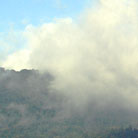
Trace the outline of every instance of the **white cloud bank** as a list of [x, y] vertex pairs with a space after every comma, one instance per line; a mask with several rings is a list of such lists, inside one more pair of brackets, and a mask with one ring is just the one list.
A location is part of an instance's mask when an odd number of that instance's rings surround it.
[[78, 23], [73, 22], [70, 18], [60, 19], [52, 23], [46, 23], [39, 27], [27, 26], [24, 33], [27, 39], [27, 49], [15, 52], [15, 53], [9, 56], [2, 66], [19, 70], [23, 68], [33, 68], [38, 69], [43, 71], [47, 70], [55, 74], [56, 78], [55, 82], [56, 86], [59, 90], [66, 91], [66, 93], [78, 99], [82, 103], [90, 97], [92, 101], [92, 95], [96, 98], [101, 97], [106, 94], [102, 99], [102, 105], [99, 103], [99, 106], [104, 106], [104, 100], [106, 101], [105, 104], [112, 101], [115, 97], [117, 99], [121, 97], [124, 99], [122, 102], [130, 101], [125, 105], [127, 108], [132, 105], [138, 105], [137, 98], [138, 100], [138, 84], [138, 37], [138, 7], [137, 0], [100, 0], [94, 8], [87, 10], [81, 18]]

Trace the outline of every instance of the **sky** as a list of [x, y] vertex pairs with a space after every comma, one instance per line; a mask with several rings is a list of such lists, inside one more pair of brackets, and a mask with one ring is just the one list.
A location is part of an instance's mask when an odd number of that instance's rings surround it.
[[39, 26], [45, 23], [51, 22], [55, 20], [55, 19], [64, 18], [70, 18], [74, 20], [74, 21], [78, 19], [79, 17], [81, 12], [82, 12], [95, 2], [92, 0], [41, 0], [6, 0], [0, 2], [0, 14], [1, 12], [0, 19], [0, 62], [4, 59], [10, 54], [16, 51], [25, 47], [25, 39], [23, 35], [22, 34], [26, 27], [29, 25]]
[[76, 14], [77, 16], [84, 8], [88, 7], [91, 0], [48, 0], [4, 0], [6, 1], [1, 1], [0, 6], [0, 14], [1, 12], [0, 19], [0, 32], [4, 32], [8, 30], [11, 27], [15, 27], [16, 29], [20, 29], [24, 27], [27, 24], [32, 24], [36, 25], [53, 20], [54, 18], [58, 18], [69, 17], [76, 18]]

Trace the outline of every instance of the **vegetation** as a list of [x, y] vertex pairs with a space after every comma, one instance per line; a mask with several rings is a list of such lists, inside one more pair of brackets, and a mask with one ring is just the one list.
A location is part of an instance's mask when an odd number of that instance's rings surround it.
[[[2, 68], [0, 68], [0, 138], [138, 138], [138, 129], [130, 127], [124, 128], [128, 123], [124, 123], [120, 122], [116, 125], [116, 118], [111, 118], [113, 115], [113, 113], [109, 114], [106, 114], [106, 111], [97, 113], [92, 119], [91, 114], [89, 115], [78, 113], [67, 114], [64, 105], [66, 99], [62, 98], [62, 96], [52, 92], [50, 88], [51, 83], [54, 78], [48, 73], [43, 74], [39, 74], [38, 71], [32, 70], [23, 70], [18, 72], [11, 70], [5, 70]], [[123, 129], [118, 126], [123, 126]], [[115, 128], [110, 129], [115, 125]]]

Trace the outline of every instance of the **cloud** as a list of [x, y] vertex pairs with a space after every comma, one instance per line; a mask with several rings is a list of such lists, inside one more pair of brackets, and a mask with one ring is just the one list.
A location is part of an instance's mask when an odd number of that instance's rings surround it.
[[82, 108], [88, 107], [89, 103], [94, 104], [95, 108], [99, 108], [108, 109], [110, 106], [114, 108], [119, 106], [124, 109], [133, 109], [135, 110], [138, 104], [137, 100], [138, 96], [137, 90], [138, 72], [137, 73], [138, 65], [138, 38], [137, 40], [138, 32], [138, 28], [137, 1], [135, 0], [127, 1], [129, 0], [100, 0], [94, 8], [86, 10], [77, 23], [70, 18], [60, 19], [50, 23], [46, 23], [38, 27], [28, 25], [24, 31], [27, 41], [27, 50], [18, 51], [8, 57], [2, 66], [9, 68], [13, 68], [17, 70], [24, 68], [31, 68], [38, 69], [43, 72], [47, 70], [53, 74], [55, 78], [53, 87], [58, 91], [70, 98], [65, 106], [72, 104], [74, 104], [74, 107], [81, 110]]
[[10, 58], [8, 56], [9, 54], [11, 58], [11, 55], [17, 52], [18, 50], [23, 49], [25, 42], [24, 35], [23, 37], [22, 31], [16, 30], [16, 31], [12, 28], [10, 28], [10, 30], [4, 33], [0, 33], [0, 65], [1, 65], [5, 62], [4, 60], [8, 58], [6, 57]]
[[60, 10], [65, 9], [67, 6], [63, 4], [64, 3], [60, 0], [54, 0], [53, 2], [55, 3], [55, 7]]
[[25, 69], [27, 69], [29, 65], [28, 66], [27, 62], [29, 59], [29, 53], [31, 53], [27, 50], [23, 50], [16, 52], [11, 55], [8, 56], [6, 63], [4, 61], [3, 66], [5, 67], [12, 68], [18, 70], [27, 68]]

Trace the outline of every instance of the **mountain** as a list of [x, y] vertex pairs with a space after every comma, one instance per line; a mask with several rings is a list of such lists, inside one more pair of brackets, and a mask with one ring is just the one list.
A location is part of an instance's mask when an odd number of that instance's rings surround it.
[[[138, 136], [137, 124], [135, 123], [137, 119], [137, 114], [118, 108], [109, 109], [95, 109], [91, 102], [86, 106], [87, 110], [76, 111], [76, 110], [71, 103], [69, 105], [69, 98], [65, 95], [57, 90], [53, 87], [53, 83], [56, 78], [48, 72], [42, 73], [36, 70], [27, 70], [25, 69], [20, 71], [8, 70], [3, 69], [5, 68], [0, 68], [0, 138], [47, 138], [101, 138], [137, 138]], [[131, 124], [136, 128], [134, 129], [131, 127], [126, 128]]]

